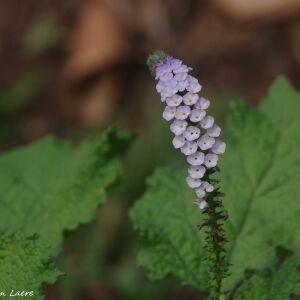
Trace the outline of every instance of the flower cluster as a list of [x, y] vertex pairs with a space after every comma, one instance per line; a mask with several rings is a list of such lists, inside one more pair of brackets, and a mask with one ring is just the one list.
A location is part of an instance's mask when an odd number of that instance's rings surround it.
[[219, 139], [221, 131], [220, 127], [214, 122], [214, 117], [207, 115], [206, 111], [210, 105], [210, 101], [203, 97], [198, 96], [202, 88], [197, 79], [189, 74], [192, 69], [184, 64], [181, 60], [166, 56], [156, 61], [155, 66], [155, 74], [158, 81], [156, 87], [157, 91], [161, 96], [161, 101], [167, 103], [163, 113], [163, 118], [168, 121], [171, 121], [170, 129], [175, 135], [172, 142], [174, 147], [186, 155], [189, 166], [188, 173], [186, 180], [188, 185], [196, 191], [197, 198], [195, 204], [202, 209], [208, 204], [205, 200], [206, 193], [210, 193], [215, 190], [213, 182], [204, 178], [208, 178], [207, 174], [217, 170], [218, 159], [218, 155], [224, 153], [226, 146], [224, 142]]

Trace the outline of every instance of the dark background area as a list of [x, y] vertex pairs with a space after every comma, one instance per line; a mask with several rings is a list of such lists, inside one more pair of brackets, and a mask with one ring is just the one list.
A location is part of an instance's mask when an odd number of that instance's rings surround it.
[[67, 0], [63, 1], [55, 0], [0, 0], [0, 150], [6, 151], [18, 146], [27, 144], [49, 133], [76, 141], [100, 131], [111, 123], [132, 129], [137, 134], [137, 138], [124, 158], [125, 174], [124, 179], [110, 189], [108, 202], [99, 210], [97, 219], [91, 224], [83, 226], [74, 233], [66, 233], [65, 251], [56, 259], [66, 274], [53, 286], [45, 286], [46, 299], [102, 299], [106, 300], [117, 299], [172, 299], [177, 300], [202, 299], [195, 289], [180, 286], [171, 279], [151, 283], [136, 263], [138, 241], [128, 218], [128, 210], [145, 189], [145, 179], [156, 166], [181, 163], [179, 155], [170, 146], [170, 136], [167, 125], [161, 119], [162, 107], [145, 63], [148, 54], [157, 49], [163, 49], [194, 67], [193, 74], [198, 77], [204, 88], [204, 94], [211, 99], [214, 112], [221, 125], [226, 117], [229, 101], [244, 99], [254, 105], [258, 104], [272, 81], [279, 75], [285, 74], [296, 87], [300, 88], [300, 2], [296, 0], [216, 0], [212, 1], [188, 0]]

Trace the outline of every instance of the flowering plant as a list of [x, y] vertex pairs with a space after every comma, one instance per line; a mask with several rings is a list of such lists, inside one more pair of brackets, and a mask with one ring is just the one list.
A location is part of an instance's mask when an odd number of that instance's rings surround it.
[[220, 198], [224, 196], [216, 186], [220, 180], [211, 179], [211, 175], [219, 171], [218, 162], [218, 155], [225, 152], [226, 145], [219, 137], [222, 129], [216, 124], [213, 117], [208, 115], [206, 111], [210, 105], [210, 101], [204, 97], [200, 97], [199, 93], [203, 88], [196, 78], [189, 74], [192, 69], [184, 64], [181, 60], [171, 57], [162, 51], [158, 51], [151, 55], [148, 60], [148, 65], [152, 73], [158, 81], [156, 88], [166, 106], [162, 115], [165, 120], [172, 121], [170, 129], [174, 135], [172, 142], [174, 147], [180, 150], [187, 158], [187, 162], [189, 165], [186, 181], [189, 187], [195, 190], [197, 197], [193, 202], [202, 210], [205, 217], [203, 222], [198, 226], [199, 230], [207, 226], [207, 232], [206, 242], [207, 254], [206, 259], [210, 262], [209, 266], [210, 276], [208, 281], [208, 285], [211, 289], [212, 299], [223, 299], [224, 295], [222, 291], [222, 280], [228, 276], [228, 265], [225, 253], [224, 245], [227, 241], [224, 235], [224, 231], [222, 227], [222, 221], [227, 220], [227, 213], [224, 209]]

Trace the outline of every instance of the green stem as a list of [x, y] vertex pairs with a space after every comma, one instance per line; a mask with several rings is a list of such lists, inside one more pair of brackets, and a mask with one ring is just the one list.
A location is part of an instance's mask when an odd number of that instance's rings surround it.
[[[208, 261], [209, 271], [209, 276], [208, 285], [210, 289], [211, 293], [211, 300], [226, 300], [224, 293], [222, 291], [222, 280], [228, 276], [228, 263], [226, 257], [226, 252], [224, 246], [227, 241], [225, 237], [225, 233], [223, 227], [223, 221], [227, 219], [227, 213], [224, 208], [221, 198], [222, 195], [217, 188], [214, 192], [208, 193], [206, 198], [207, 204], [203, 211], [203, 213], [205, 216], [204, 222], [198, 226], [200, 229], [204, 227], [206, 228], [206, 239], [207, 243], [206, 245], [207, 253], [206, 260]], [[209, 174], [205, 180], [209, 181]]]

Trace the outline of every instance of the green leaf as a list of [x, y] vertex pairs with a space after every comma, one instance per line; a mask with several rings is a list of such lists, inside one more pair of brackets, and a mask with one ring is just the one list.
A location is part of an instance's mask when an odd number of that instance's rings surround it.
[[228, 249], [230, 261], [234, 266], [231, 270], [233, 275], [226, 282], [226, 287], [232, 287], [243, 275], [245, 269], [264, 269], [277, 260], [274, 254], [274, 247], [281, 245], [296, 252], [300, 250], [300, 237], [296, 233], [300, 228], [300, 206], [295, 196], [300, 194], [300, 187], [298, 183], [300, 179], [300, 173], [299, 169], [300, 161], [299, 148], [300, 144], [299, 125], [299, 118], [297, 113], [300, 109], [300, 96], [285, 79], [279, 78], [274, 84], [258, 110], [245, 109], [245, 107], [236, 107], [228, 123], [228, 134], [227, 139], [228, 145], [226, 154], [221, 162], [222, 187], [226, 194], [225, 205], [229, 212], [230, 217], [227, 225], [227, 235], [230, 241]]
[[181, 282], [189, 284], [202, 289], [206, 286], [203, 280], [207, 274], [206, 268], [202, 267], [205, 250], [203, 247], [203, 234], [198, 232], [196, 226], [202, 219], [200, 211], [196, 209], [192, 204], [193, 194], [191, 190], [187, 188], [184, 178], [187, 170], [181, 172], [168, 169], [159, 169], [155, 173], [148, 181], [148, 188], [147, 192], [141, 200], [136, 203], [131, 213], [135, 228], [139, 230], [140, 236], [140, 242], [139, 263], [147, 267], [149, 275], [151, 279], [159, 279], [168, 275], [172, 275], [178, 278]]
[[38, 234], [50, 247], [50, 254], [56, 254], [62, 241], [62, 235], [64, 231], [75, 229], [80, 224], [91, 221], [95, 215], [97, 206], [105, 201], [105, 188], [112, 183], [121, 173], [121, 166], [116, 156], [127, 144], [130, 138], [129, 133], [110, 130], [96, 140], [83, 142], [79, 146], [75, 147], [69, 142], [59, 140], [53, 137], [47, 137], [31, 145], [0, 156], [0, 207], [2, 214], [0, 221], [0, 233], [13, 233], [19, 231], [27, 235]]
[[[300, 96], [285, 79], [280, 78], [273, 85], [268, 95], [258, 109], [252, 109], [248, 105], [240, 103], [233, 105], [226, 129], [227, 150], [220, 161], [221, 190], [226, 194], [224, 204], [229, 213], [229, 219], [226, 224], [226, 231], [229, 242], [227, 247], [229, 260], [232, 265], [231, 275], [225, 282], [225, 290], [233, 288], [236, 283], [244, 277], [244, 273], [247, 269], [262, 270], [275, 263], [274, 247], [281, 245], [296, 252], [300, 250], [300, 237], [297, 233], [300, 229], [300, 206], [296, 196], [300, 194], [300, 156], [299, 151], [300, 143], [299, 126]], [[169, 169], [156, 172], [149, 182], [149, 187], [146, 193], [136, 204], [131, 213], [134, 224], [141, 236], [139, 259], [140, 264], [148, 269], [151, 278], [161, 278], [171, 274], [184, 283], [193, 285], [206, 293], [206, 263], [201, 260], [204, 256], [203, 235], [196, 230], [196, 224], [201, 223], [202, 217], [201, 212], [191, 204], [194, 196], [185, 183], [186, 170], [178, 172]]]
[[[52, 261], [44, 253], [45, 245], [43, 245], [37, 236], [25, 237], [19, 234], [4, 236], [0, 238], [0, 286], [1, 298], [8, 299], [11, 292], [14, 296], [18, 291], [33, 292], [33, 296], [30, 296], [30, 299], [38, 300], [39, 299], [43, 299], [41, 287], [42, 283], [54, 283], [56, 279], [61, 273], [56, 268]], [[7, 296], [5, 298], [3, 293]], [[19, 299], [20, 297], [15, 297]]]
[[295, 295], [300, 293], [300, 275], [299, 271], [300, 263], [300, 255], [293, 255], [286, 260], [281, 266], [274, 266], [266, 270], [259, 272], [243, 282], [241, 286], [237, 291], [234, 297], [235, 300], [290, 300]]

